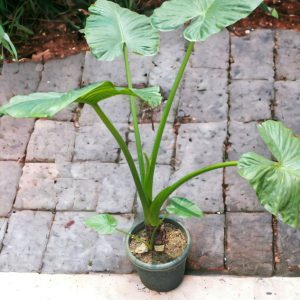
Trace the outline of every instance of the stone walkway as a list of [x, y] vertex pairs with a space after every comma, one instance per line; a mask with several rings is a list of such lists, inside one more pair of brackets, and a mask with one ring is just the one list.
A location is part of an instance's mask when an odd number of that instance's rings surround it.
[[[121, 273], [131, 273], [132, 267], [125, 256], [122, 236], [100, 236], [83, 225], [84, 220], [97, 212], [115, 213], [123, 228], [129, 228], [141, 213], [132, 181], [120, 150], [107, 131], [89, 107], [82, 107], [79, 118], [80, 128], [73, 121], [78, 115], [78, 108], [74, 106], [57, 115], [54, 120], [16, 120], [6, 117], [0, 118], [0, 271], [56, 273], [82, 273], [107, 271]], [[256, 125], [259, 121], [272, 118], [282, 120], [300, 134], [300, 32], [259, 30], [243, 38], [233, 37], [226, 32], [216, 35], [203, 44], [197, 44], [170, 118], [160, 152], [156, 177], [156, 191], [188, 171], [226, 159], [237, 160], [242, 152], [253, 151], [270, 156], [257, 134]], [[207, 214], [204, 219], [185, 221], [193, 236], [193, 244], [188, 263], [189, 271], [229, 274], [271, 276], [300, 274], [300, 231], [294, 230], [274, 221], [257, 202], [254, 192], [237, 174], [236, 169], [215, 172], [192, 181], [180, 189], [177, 194], [195, 201]], [[126, 85], [122, 60], [111, 63], [96, 61], [89, 52], [58, 60], [40, 63], [3, 64], [0, 80], [0, 104], [5, 103], [12, 95], [41, 91], [67, 91], [90, 83], [109, 79], [120, 85]], [[162, 52], [152, 59], [133, 56], [131, 66], [134, 83], [139, 86], [159, 84], [167, 96], [186, 45], [177, 33], [163, 34]], [[131, 130], [129, 105], [127, 97], [117, 97], [101, 103], [103, 108], [120, 129], [130, 148], [134, 152], [134, 136]], [[155, 123], [160, 120], [161, 110], [157, 109], [152, 113], [141, 107], [141, 127], [145, 151], [150, 152], [153, 135], [151, 120]]]
[[60, 274], [51, 275], [47, 274], [25, 273], [27, 274], [13, 273], [0, 273], [1, 290], [1, 294], [6, 296], [10, 299], [51, 300], [63, 300], [67, 299], [78, 300], [86, 299], [93, 300], [103, 299], [108, 300], [138, 300], [142, 299], [147, 300], [196, 300], [200, 299], [211, 300], [221, 299], [228, 300], [280, 300], [284, 299], [293, 300], [299, 300], [300, 296], [300, 278], [286, 278], [278, 277], [266, 278], [244, 277], [222, 276], [185, 276], [182, 284], [176, 289], [167, 293], [160, 293], [147, 289], [140, 281], [136, 274], [125, 275], [109, 274], [70, 275]]

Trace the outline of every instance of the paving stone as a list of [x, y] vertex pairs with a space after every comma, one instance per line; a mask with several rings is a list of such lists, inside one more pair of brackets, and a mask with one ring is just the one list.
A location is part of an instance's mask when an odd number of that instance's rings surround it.
[[188, 269], [198, 271], [210, 271], [219, 270], [224, 267], [224, 222], [225, 220], [224, 215], [206, 215], [202, 220], [194, 219], [189, 219], [185, 221], [185, 223], [189, 230], [191, 234], [192, 240], [192, 244], [190, 253], [188, 258], [187, 265]]
[[241, 122], [247, 122], [266, 119], [271, 119], [271, 108], [270, 110], [271, 103], [274, 98], [274, 85], [272, 81], [258, 80], [235, 80], [229, 85], [230, 93], [230, 119]]
[[249, 185], [247, 181], [239, 175], [236, 168], [226, 168], [225, 173], [226, 194], [226, 201], [227, 211], [239, 212], [243, 211], [248, 212], [264, 211], [263, 206], [259, 202], [257, 198], [256, 194], [253, 188]]
[[277, 75], [277, 79], [282, 80], [295, 80], [300, 79], [300, 42], [299, 33], [295, 31], [289, 30], [276, 30], [277, 44], [276, 71]]
[[20, 211], [11, 215], [8, 226], [8, 230], [3, 241], [3, 247], [0, 256], [0, 270], [4, 272], [37, 272], [41, 269], [42, 258], [47, 244], [48, 238], [53, 216], [51, 212]]
[[6, 231], [7, 227], [8, 219], [4, 218], [0, 218], [0, 252], [2, 247], [2, 242], [4, 238]]
[[227, 247], [226, 252], [227, 264], [229, 272], [233, 274], [246, 275], [271, 276], [273, 268], [272, 238], [272, 215], [265, 213], [227, 213]]
[[[177, 170], [172, 176], [172, 183], [185, 175], [193, 171], [208, 165], [223, 161], [224, 142], [226, 137], [226, 122], [222, 122], [218, 123], [185, 124], [180, 127], [177, 140], [176, 163]], [[207, 212], [224, 212], [223, 195], [223, 170], [217, 170], [198, 177], [186, 183], [175, 192], [177, 196], [185, 197], [198, 204], [201, 209]]]
[[[186, 198], [195, 203], [200, 207], [203, 211], [213, 213], [220, 212], [224, 212], [223, 193], [223, 170], [217, 170], [210, 173], [202, 175], [191, 180], [186, 183], [181, 187], [174, 192], [174, 196], [175, 195]], [[192, 170], [186, 170], [186, 169], [175, 172], [171, 178], [172, 182], [175, 182], [188, 173], [197, 169], [195, 166]]]
[[12, 95], [9, 87], [7, 87], [7, 81], [8, 81], [4, 76], [0, 75], [0, 105], [2, 105], [8, 102], [8, 101]]
[[23, 120], [25, 119], [14, 119], [8, 116], [0, 117], [0, 160], [18, 160], [24, 157], [26, 148], [34, 125], [34, 120], [29, 119]]
[[18, 209], [46, 209], [50, 210], [54, 209], [56, 205], [55, 188], [55, 183], [57, 179], [59, 173], [58, 168], [56, 164], [38, 163], [27, 163], [23, 168], [23, 173], [19, 185], [19, 189], [14, 207]]
[[149, 80], [149, 85], [153, 86], [157, 85], [160, 86], [164, 94], [167, 96], [171, 88], [175, 79], [177, 72], [185, 53], [185, 40], [182, 35], [182, 30], [180, 29], [175, 31], [169, 32], [161, 32], [161, 43], [160, 50], [157, 56], [154, 57], [154, 68], [151, 70]]
[[268, 158], [270, 158], [271, 155], [263, 141], [260, 137], [257, 130], [257, 122], [244, 123], [233, 121], [229, 122], [229, 131], [230, 137], [229, 142], [229, 146], [227, 150], [229, 160], [238, 160], [242, 154], [249, 152], [255, 152]]
[[[0, 161], [0, 188], [1, 192], [0, 197], [0, 216], [4, 217], [8, 215], [11, 210], [17, 191], [19, 181], [22, 171], [21, 165], [15, 162], [4, 161]], [[1, 242], [1, 237], [0, 240]]]
[[[167, 124], [165, 130], [160, 147], [157, 160], [157, 164], [170, 164], [173, 155], [175, 144], [175, 134], [173, 126], [171, 124]], [[155, 129], [153, 132], [152, 124], [140, 124], [140, 132], [142, 143], [143, 152], [148, 154], [150, 157], [154, 141], [157, 131], [159, 125], [155, 125]], [[129, 142], [128, 147], [132, 155], [134, 160], [137, 160], [135, 137], [134, 132], [130, 131], [128, 138]], [[125, 162], [125, 158], [122, 152], [121, 158], [123, 163]]]
[[38, 92], [46, 92], [50, 91], [57, 92], [66, 92], [70, 90], [79, 88], [81, 83], [82, 71], [85, 55], [82, 53], [81, 53], [62, 59], [49, 60], [45, 63], [44, 68], [42, 75], [42, 79], [39, 85]]
[[[122, 86], [127, 86], [127, 82], [125, 72], [125, 67], [124, 63], [123, 58], [119, 58], [113, 61], [114, 62], [98, 61], [90, 52], [86, 52], [85, 63], [83, 75], [83, 84], [86, 85], [97, 82], [106, 81], [112, 81], [114, 84]], [[152, 66], [152, 57], [145, 57], [138, 55], [134, 54], [130, 54], [129, 57], [130, 68], [132, 77], [132, 81], [134, 85], [143, 85], [147, 84], [150, 69]]]
[[276, 266], [277, 275], [288, 275], [299, 276], [300, 272], [300, 233], [299, 229], [295, 229], [285, 224], [278, 220], [278, 231], [277, 240], [278, 254]]
[[[45, 63], [41, 81], [39, 85], [38, 92], [66, 92], [74, 89], [78, 89], [81, 85], [82, 71], [83, 68], [85, 55], [82, 53], [81, 53], [62, 59], [50, 60]], [[65, 121], [72, 121], [74, 114], [77, 104], [72, 104], [54, 116], [54, 120]]]
[[[71, 175], [74, 180], [75, 184], [79, 184], [80, 181], [85, 181], [87, 185], [92, 183], [91, 194], [90, 196], [84, 195], [84, 188], [82, 188], [82, 199], [78, 194], [74, 193], [74, 205], [75, 209], [80, 209], [80, 201], [83, 199], [88, 198], [96, 199], [97, 211], [103, 213], [128, 213], [132, 211], [135, 194], [135, 188], [131, 174], [127, 165], [111, 164], [105, 164], [97, 162], [85, 162], [83, 163], [73, 163], [71, 167]], [[83, 201], [83, 204], [88, 203], [95, 203], [95, 201]], [[81, 209], [87, 210], [89, 207], [83, 206]], [[58, 207], [60, 207], [59, 203]]]
[[[153, 193], [153, 197], [154, 197], [162, 190], [170, 184], [171, 184], [170, 180], [171, 172], [171, 166], [167, 165], [157, 165], [156, 168], [154, 176]], [[138, 219], [142, 219], [143, 213], [141, 202], [140, 203], [139, 197], [137, 197], [136, 212], [136, 218]]]
[[[102, 272], [104, 271], [116, 273], [133, 273], [133, 267], [127, 258], [127, 254], [125, 250], [125, 236], [118, 234], [113, 234], [115, 235], [100, 236], [96, 245], [93, 260], [92, 266], [91, 267], [93, 272]], [[133, 225], [134, 220], [133, 215], [124, 215], [120, 216], [115, 216], [118, 221], [118, 227], [124, 229], [122, 230], [128, 231]]]
[[275, 83], [276, 95], [276, 103], [275, 112], [276, 118], [282, 121], [289, 127], [296, 131], [299, 135], [300, 131], [300, 80], [296, 81], [279, 81]]
[[190, 60], [192, 68], [217, 68], [228, 69], [229, 59], [229, 34], [227, 30], [223, 31], [208, 38], [205, 42], [197, 43], [195, 44], [195, 48]]
[[176, 163], [176, 167], [182, 169], [190, 169], [190, 171], [203, 167], [207, 165], [223, 161], [224, 141], [225, 141], [227, 132], [227, 122], [221, 122], [215, 123], [211, 122], [211, 123], [182, 124], [179, 129], [179, 133], [177, 138]]
[[103, 213], [128, 213], [132, 212], [133, 204], [136, 191], [132, 178], [127, 165], [109, 164], [105, 164], [97, 162], [85, 162], [81, 163], [64, 164], [26, 163], [23, 169], [23, 174], [20, 181], [19, 190], [15, 204], [15, 208], [20, 209], [76, 210], [89, 211], [97, 211]]
[[100, 196], [100, 184], [95, 180], [85, 179], [85, 180], [69, 178], [58, 178], [55, 186], [56, 208], [57, 211], [64, 210], [73, 210], [92, 211], [96, 210], [98, 199]]
[[99, 183], [101, 184], [100, 191], [99, 199], [97, 207], [97, 211], [103, 213], [128, 213], [132, 212], [135, 194], [136, 191], [134, 183], [128, 167], [127, 165], [123, 165], [107, 164], [105, 167], [101, 168], [101, 178]]
[[71, 161], [74, 149], [75, 137], [75, 129], [73, 123], [67, 122], [61, 122], [46, 120], [39, 120], [35, 123], [35, 127], [30, 139], [27, 149], [26, 162], [44, 162], [67, 161]]
[[274, 77], [274, 69], [273, 55], [274, 41], [273, 32], [270, 30], [257, 30], [244, 37], [231, 36], [231, 48], [233, 60], [231, 67], [231, 75], [232, 79], [265, 79], [269, 80]]
[[[115, 97], [99, 102], [99, 106], [102, 108], [105, 113], [113, 123], [128, 123], [129, 119], [130, 111], [130, 99], [126, 96], [115, 96]], [[92, 125], [96, 123], [102, 123], [101, 119], [97, 115], [92, 107], [88, 105], [85, 105], [81, 112], [80, 119], [80, 125]]]
[[[57, 213], [53, 224], [49, 241], [44, 259], [42, 272], [47, 273], [78, 273], [108, 271], [119, 273], [128, 273], [132, 272], [132, 268], [126, 256], [124, 241], [124, 237], [120, 235], [116, 234], [108, 236], [99, 235], [94, 231], [84, 226], [84, 221], [95, 214], [90, 212], [64, 212], [62, 213]], [[120, 229], [128, 229], [131, 227], [133, 220], [132, 216], [115, 216], [118, 220]]]
[[225, 173], [226, 194], [226, 201], [227, 211], [238, 212], [243, 212], [241, 211], [250, 212], [264, 211], [264, 209], [258, 200], [254, 190], [248, 183], [247, 181], [238, 174], [237, 168], [226, 168]]
[[[9, 63], [4, 62], [3, 67], [2, 74], [0, 77], [0, 105], [7, 103], [10, 98], [16, 95], [23, 94], [28, 94], [36, 91], [40, 80], [42, 65], [38, 63], [27, 62], [27, 63]], [[19, 160], [24, 156], [26, 147], [35, 121], [26, 119], [13, 119], [10, 117], [0, 117], [0, 160]]]
[[179, 120], [183, 119], [190, 122], [215, 122], [227, 120], [228, 103], [227, 84], [228, 81], [227, 76], [227, 71], [222, 69], [198, 69], [189, 68], [182, 87], [178, 113]]
[[[104, 124], [100, 123], [95, 124], [90, 126], [82, 126], [79, 130], [76, 135], [74, 157], [74, 161], [79, 161], [98, 160], [102, 162], [116, 162], [119, 156], [120, 149], [117, 143], [113, 137]], [[114, 124], [124, 138], [128, 129], [128, 124]]]
[[43, 66], [39, 63], [30, 62], [22, 63], [8, 63], [4, 62], [3, 66], [2, 75], [0, 78], [1, 83], [0, 100], [0, 104], [6, 103], [12, 97], [16, 95], [24, 95], [35, 92], [38, 87], [40, 81], [41, 73]]

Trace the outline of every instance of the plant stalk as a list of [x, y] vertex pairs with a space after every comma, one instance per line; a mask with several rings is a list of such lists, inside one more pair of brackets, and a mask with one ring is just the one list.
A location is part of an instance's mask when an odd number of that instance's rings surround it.
[[[136, 148], [139, 166], [140, 173], [140, 177], [143, 185], [144, 185], [145, 175], [145, 169], [143, 153], [141, 140], [137, 114], [136, 103], [136, 98], [132, 96], [130, 96], [130, 103], [131, 111], [133, 122], [136, 145]], [[124, 45], [123, 50], [124, 63], [125, 63], [126, 78], [128, 83], [128, 87], [132, 89], [132, 82], [130, 68], [129, 66], [128, 53], [126, 45]], [[148, 200], [149, 204], [150, 204], [150, 199]]]
[[166, 124], [169, 115], [175, 96], [184, 74], [187, 65], [194, 48], [195, 42], [189, 42], [188, 48], [177, 75], [171, 90], [165, 107], [163, 111], [162, 117], [157, 132], [155, 139], [151, 157], [151, 162], [149, 171], [149, 175], [147, 179], [146, 192], [148, 196], [152, 199], [154, 174], [155, 170], [158, 153], [160, 145]]
[[92, 106], [96, 112], [99, 117], [114, 137], [123, 152], [126, 159], [132, 175], [139, 196], [141, 201], [144, 213], [145, 224], [149, 224], [149, 206], [142, 184], [140, 180], [139, 175], [132, 157], [128, 148], [125, 142], [120, 134], [113, 124], [98, 105], [99, 104], [93, 104]]
[[161, 220], [157, 226], [155, 226], [152, 232], [149, 245], [150, 245], [150, 250], [153, 250], [154, 249], [155, 237], [156, 233], [158, 229], [161, 225], [163, 222], [163, 220]]
[[162, 190], [155, 198], [150, 208], [151, 224], [157, 224], [157, 218], [159, 221], [159, 215], [161, 207], [171, 194], [181, 186], [188, 181], [202, 174], [218, 169], [228, 167], [237, 166], [239, 162], [235, 161], [229, 161], [231, 162], [226, 162], [215, 164], [199, 169], [188, 174], [180, 179], [170, 186]]

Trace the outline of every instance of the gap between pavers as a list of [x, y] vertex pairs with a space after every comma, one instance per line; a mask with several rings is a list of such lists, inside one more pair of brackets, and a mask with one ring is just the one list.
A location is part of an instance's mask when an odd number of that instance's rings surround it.
[[239, 299], [248, 300], [260, 299], [277, 300], [283, 299], [296, 300], [300, 299], [300, 278], [287, 278], [277, 277], [269, 278], [247, 277], [217, 276], [185, 276], [183, 283], [176, 289], [167, 293], [160, 293], [148, 290], [140, 281], [136, 274], [126, 275], [94, 274], [84, 275], [48, 275], [12, 273], [0, 273], [1, 291], [1, 295], [8, 297], [10, 299], [51, 300], [70, 299], [75, 300], [90, 299], [120, 300], [124, 299], [139, 300], [157, 299], [162, 300], [172, 299], [189, 300], [203, 299], [208, 300], [222, 299], [235, 300]]

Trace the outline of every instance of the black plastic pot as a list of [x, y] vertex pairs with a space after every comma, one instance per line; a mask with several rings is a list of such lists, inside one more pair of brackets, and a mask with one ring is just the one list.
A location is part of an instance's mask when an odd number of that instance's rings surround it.
[[[187, 241], [187, 245], [185, 249], [181, 255], [172, 261], [164, 264], [160, 264], [154, 265], [145, 263], [140, 260], [134, 256], [131, 252], [129, 248], [130, 239], [129, 234], [126, 239], [126, 243], [127, 253], [130, 260], [135, 267], [143, 284], [150, 289], [160, 292], [166, 292], [174, 289], [179, 286], [183, 279], [185, 270], [186, 261], [191, 244], [191, 238], [189, 233], [187, 229], [179, 222], [173, 219], [166, 219], [165, 221], [174, 225], [182, 231], [185, 236]], [[135, 234], [144, 228], [144, 223], [142, 222], [133, 227], [130, 232], [133, 234]]]

